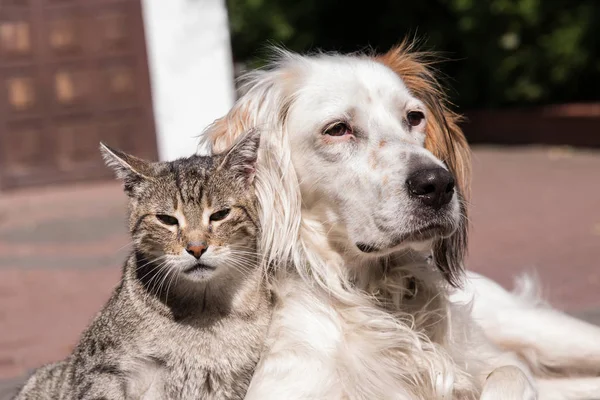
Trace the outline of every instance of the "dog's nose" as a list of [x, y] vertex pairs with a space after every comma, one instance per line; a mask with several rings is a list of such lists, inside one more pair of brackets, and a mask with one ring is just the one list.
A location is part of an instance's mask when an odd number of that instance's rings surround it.
[[207, 246], [206, 242], [192, 242], [187, 245], [186, 249], [187, 253], [188, 253], [198, 259], [204, 254], [207, 249], [208, 246]]
[[437, 209], [450, 202], [454, 193], [455, 180], [451, 173], [445, 169], [440, 167], [418, 170], [411, 173], [406, 181], [407, 188], [410, 195], [418, 199], [426, 205]]

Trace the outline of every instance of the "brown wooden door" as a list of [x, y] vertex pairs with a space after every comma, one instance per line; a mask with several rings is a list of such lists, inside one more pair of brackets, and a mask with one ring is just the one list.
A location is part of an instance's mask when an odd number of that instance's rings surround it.
[[111, 174], [103, 165], [98, 149], [99, 141], [143, 157], [156, 158], [156, 143], [140, 0], [0, 0], [0, 187], [4, 188], [107, 177]]

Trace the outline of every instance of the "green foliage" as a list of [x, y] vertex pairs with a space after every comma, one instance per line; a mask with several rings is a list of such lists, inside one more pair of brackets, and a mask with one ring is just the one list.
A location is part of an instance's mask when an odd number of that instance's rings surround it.
[[340, 51], [353, 51], [376, 45], [377, 50], [384, 51], [407, 35], [426, 38], [423, 48], [443, 51], [444, 58], [451, 60], [440, 65], [441, 72], [454, 79], [449, 83], [458, 91], [451, 94], [454, 101], [464, 109], [574, 101], [598, 100], [597, 92], [600, 87], [600, 0], [423, 0], [410, 2], [405, 0], [372, 0], [364, 2], [344, 2], [329, 0], [227, 0], [230, 17], [233, 53], [236, 61], [245, 61], [255, 66], [265, 59], [263, 50], [267, 44], [283, 45], [292, 50], [303, 52], [318, 49]]

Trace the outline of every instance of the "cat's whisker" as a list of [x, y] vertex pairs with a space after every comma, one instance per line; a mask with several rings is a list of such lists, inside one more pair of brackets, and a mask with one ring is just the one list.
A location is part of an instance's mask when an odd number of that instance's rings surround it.
[[[141, 280], [145, 279], [148, 275], [153, 273], [159, 268], [166, 264], [166, 260], [154, 266], [139, 279]], [[164, 255], [156, 258], [150, 261], [149, 261], [142, 265], [137, 267], [138, 270], [147, 266], [160, 260], [163, 260], [168, 256]]]
[[164, 262], [163, 262], [152, 267], [150, 271], [147, 272], [144, 276], [140, 278], [141, 281], [145, 281], [143, 280], [150, 275], [151, 276], [148, 282], [148, 285], [155, 279], [160, 271], [158, 270], [164, 266]]
[[228, 259], [247, 260], [245, 261], [251, 260], [252, 262], [252, 258], [254, 258], [258, 257], [257, 255], [240, 253], [236, 252], [232, 252], [225, 258]]
[[149, 260], [144, 264], [140, 266], [138, 266], [138, 268], [143, 267], [151, 263], [153, 263], [161, 259], [163, 259], [167, 257], [167, 255], [160, 255], [162, 256], [158, 256]]
[[254, 264], [249, 263], [242, 261], [244, 260], [239, 260], [232, 258], [230, 258], [226, 261], [228, 261], [229, 265], [235, 268], [239, 271], [245, 273], [249, 273], [253, 271], [256, 267], [256, 265]]
[[140, 266], [138, 266], [138, 269], [147, 266], [147, 265], [155, 263], [159, 261], [164, 261], [169, 256], [165, 255], [161, 255], [150, 260]]
[[254, 262], [252, 262], [246, 258], [238, 258], [230, 257], [229, 256], [228, 261], [239, 264], [244, 265], [251, 269], [255, 269], [256, 267], [256, 263]]
[[[167, 285], [168, 280], [174, 272], [176, 270], [173, 268], [165, 268], [165, 273], [163, 274], [163, 278], [160, 282], [159, 286], [158, 291], [159, 294], [166, 290], [165, 289]], [[165, 304], [167, 300], [167, 297], [165, 297]]]
[[254, 253], [250, 253], [238, 252], [232, 251], [229, 255], [229, 257], [236, 257], [247, 260], [247, 261], [251, 261], [255, 263], [262, 257], [259, 255]]
[[251, 267], [240, 262], [235, 262], [230, 260], [228, 263], [228, 267], [229, 266], [236, 269], [237, 270], [244, 273], [245, 274], [246, 274], [252, 271]]
[[256, 266], [258, 266], [257, 258], [253, 258], [245, 255], [240, 255], [234, 254], [229, 256], [228, 259], [237, 261], [246, 264], [250, 265], [253, 269], [258, 267]]
[[171, 271], [170, 272], [171, 278], [170, 278], [168, 283], [167, 283], [165, 300], [165, 304], [167, 303], [169, 291], [170, 288], [176, 280], [180, 274], [179, 271], [173, 268], [169, 270]]
[[168, 290], [169, 286], [167, 282], [170, 278], [172, 276], [173, 270], [172, 268], [168, 268], [159, 286], [159, 295], [160, 297], [160, 293], [164, 292], [165, 294], [165, 304], [168, 304]]
[[237, 245], [231, 247], [231, 250], [234, 251], [241, 249], [244, 250], [244, 249], [249, 251], [250, 252], [254, 253], [258, 253], [255, 247], [251, 246]]
[[251, 252], [235, 250], [233, 250], [232, 249], [231, 254], [237, 254], [247, 256], [257, 257], [257, 259], [260, 255], [255, 252]]
[[245, 274], [249, 274], [251, 271], [251, 269], [246, 266], [238, 264], [230, 264], [230, 266], [241, 272]]
[[[167, 268], [163, 269], [165, 270], [164, 274], [162, 274], [162, 278], [158, 286], [157, 294], [160, 296], [160, 293], [162, 293], [164, 285], [165, 284], [168, 277], [169, 277], [173, 270], [172, 268]], [[166, 305], [168, 299], [166, 296], [165, 299], [165, 303]]]
[[158, 290], [155, 291], [156, 286], [161, 280], [168, 272], [168, 268], [163, 268], [166, 264], [167, 266], [168, 261], [165, 261], [152, 268], [156, 271], [148, 283], [154, 281], [153, 286], [152, 284], [151, 292], [156, 293], [154, 294], [159, 294], [160, 290], [160, 286], [159, 284]]
[[128, 243], [121, 247], [116, 250], [115, 253], [117, 253], [129, 246], [134, 245], [134, 241], [129, 241]]
[[241, 257], [245, 259], [249, 258], [253, 260], [261, 257], [262, 256], [254, 252], [234, 251], [236, 250], [230, 252], [230, 257]]

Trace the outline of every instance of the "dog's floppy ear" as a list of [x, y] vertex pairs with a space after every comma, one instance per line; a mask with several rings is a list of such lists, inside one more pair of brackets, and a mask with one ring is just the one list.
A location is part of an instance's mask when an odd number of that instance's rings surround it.
[[201, 139], [201, 146], [215, 153], [221, 153], [230, 148], [244, 132], [256, 129], [261, 130], [261, 136], [254, 182], [260, 211], [261, 231], [259, 246], [265, 256], [262, 261], [264, 266], [285, 265], [291, 258], [297, 244], [301, 220], [301, 197], [298, 180], [291, 159], [291, 152], [286, 125], [287, 116], [294, 98], [293, 93], [298, 78], [295, 73], [294, 55], [278, 50], [279, 58], [268, 68], [249, 73], [244, 79], [242, 89], [243, 94], [237, 101], [227, 115], [216, 121], [206, 129]]
[[449, 109], [445, 94], [431, 67], [433, 54], [413, 51], [413, 44], [405, 39], [401, 44], [375, 59], [395, 72], [403, 81], [412, 94], [423, 102], [428, 110], [429, 118], [427, 119], [425, 147], [446, 164], [456, 178], [461, 211], [461, 221], [460, 225], [452, 236], [438, 240], [433, 249], [434, 262], [444, 274], [448, 282], [455, 286], [459, 286], [464, 270], [463, 263], [467, 247], [467, 210], [465, 204], [470, 194], [470, 181], [471, 169], [470, 152], [467, 141], [458, 125], [460, 121], [460, 116]]
[[250, 131], [255, 127], [252, 123], [252, 117], [248, 109], [248, 104], [239, 102], [235, 104], [233, 108], [224, 116], [215, 120], [205, 131], [203, 137], [201, 137], [201, 145], [208, 145], [212, 152], [220, 153], [226, 151], [231, 148], [244, 133]]

